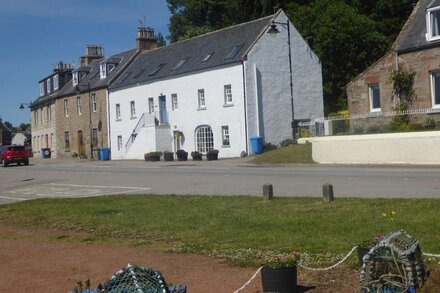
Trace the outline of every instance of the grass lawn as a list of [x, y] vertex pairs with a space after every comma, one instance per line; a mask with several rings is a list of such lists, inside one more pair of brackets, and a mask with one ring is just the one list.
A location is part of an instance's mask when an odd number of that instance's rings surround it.
[[250, 162], [256, 164], [310, 164], [315, 163], [312, 159], [312, 144], [297, 144], [295, 145], [291, 145], [286, 147], [282, 147], [272, 151], [266, 152], [257, 156]]
[[[76, 231], [87, 232], [87, 238], [79, 239], [59, 236], [64, 241], [117, 242], [126, 245], [142, 246], [169, 251], [202, 253], [222, 257], [238, 264], [251, 265], [257, 264], [260, 256], [270, 251], [278, 252], [296, 250], [310, 256], [310, 261], [316, 265], [331, 263], [349, 251], [355, 245], [376, 235], [403, 229], [418, 239], [424, 252], [440, 253], [440, 200], [428, 199], [338, 199], [330, 204], [324, 204], [320, 198], [276, 198], [270, 202], [263, 202], [261, 198], [245, 196], [193, 196], [119, 195], [77, 199], [41, 199], [0, 206], [0, 224], [4, 225], [59, 230], [62, 236], [67, 231]], [[393, 222], [382, 216], [383, 212], [389, 213], [392, 209], [396, 214]], [[0, 235], [0, 237], [14, 237], [10, 235]]]

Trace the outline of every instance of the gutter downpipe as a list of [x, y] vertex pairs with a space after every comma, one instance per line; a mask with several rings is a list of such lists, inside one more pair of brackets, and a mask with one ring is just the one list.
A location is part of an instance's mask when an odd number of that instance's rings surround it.
[[249, 151], [248, 140], [249, 140], [248, 136], [247, 109], [247, 105], [246, 86], [246, 77], [245, 66], [244, 61], [241, 61], [243, 74], [243, 94], [244, 100], [243, 98], [244, 104], [244, 118], [245, 126], [244, 124], [245, 131], [245, 135], [246, 151], [247, 155], [249, 155]]

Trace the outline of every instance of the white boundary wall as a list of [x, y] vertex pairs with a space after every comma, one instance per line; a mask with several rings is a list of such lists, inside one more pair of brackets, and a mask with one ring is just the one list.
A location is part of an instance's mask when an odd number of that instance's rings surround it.
[[430, 131], [426, 132], [398, 133], [341, 136], [303, 138], [299, 139], [299, 143], [304, 143], [308, 142], [312, 143], [312, 157], [315, 162], [329, 164], [440, 164], [440, 131]]

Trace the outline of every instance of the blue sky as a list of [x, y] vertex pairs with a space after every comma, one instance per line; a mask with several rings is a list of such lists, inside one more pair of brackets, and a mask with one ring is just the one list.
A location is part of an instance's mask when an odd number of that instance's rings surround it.
[[30, 117], [29, 108], [21, 112], [18, 108], [21, 102], [29, 103], [39, 96], [39, 88], [38, 81], [51, 73], [55, 64], [59, 61], [66, 63], [79, 63], [79, 57], [83, 55], [87, 44], [102, 45], [106, 56], [125, 51], [135, 47], [136, 30], [139, 24], [137, 20], [146, 17], [147, 25], [154, 28], [156, 33], [160, 32], [165, 36], [169, 34], [168, 29], [170, 14], [165, 0], [21, 0], [1, 0], [0, 9], [0, 56], [2, 60], [0, 74], [0, 117], [16, 126], [22, 123], [30, 123]]

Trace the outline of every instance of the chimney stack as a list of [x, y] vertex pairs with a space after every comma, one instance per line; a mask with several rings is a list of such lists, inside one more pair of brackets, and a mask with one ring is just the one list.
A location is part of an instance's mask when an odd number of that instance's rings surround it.
[[154, 29], [149, 27], [145, 28], [146, 27], [139, 27], [137, 31], [136, 47], [138, 51], [145, 50], [149, 50], [157, 48], [157, 44], [155, 35], [154, 34]]
[[94, 60], [100, 59], [104, 57], [103, 49], [101, 46], [95, 45], [88, 45], [86, 46], [85, 55], [80, 57], [80, 62], [81, 66], [84, 66], [91, 65]]

